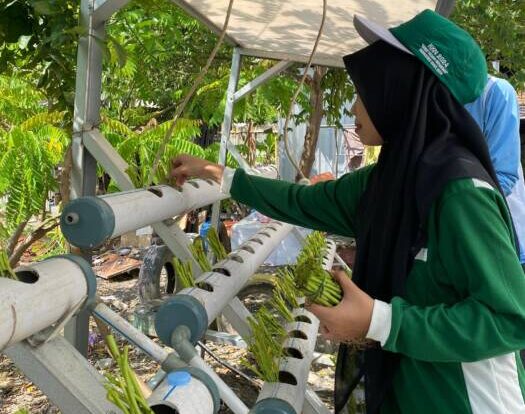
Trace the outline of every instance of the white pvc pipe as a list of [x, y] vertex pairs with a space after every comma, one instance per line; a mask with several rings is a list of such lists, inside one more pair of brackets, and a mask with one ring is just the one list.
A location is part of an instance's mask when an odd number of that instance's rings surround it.
[[[66, 205], [63, 211], [61, 219], [61, 229], [66, 239], [73, 245], [83, 248], [92, 248], [100, 245], [108, 239], [181, 215], [200, 207], [212, 204], [230, 196], [221, 192], [219, 184], [211, 180], [196, 179], [187, 181], [181, 188], [177, 189], [167, 185], [154, 186], [147, 189], [138, 189], [96, 197], [81, 197]], [[272, 177], [276, 175], [276, 169], [270, 165], [252, 170], [260, 176]]]
[[18, 268], [16, 272], [20, 281], [0, 277], [0, 350], [21, 341], [38, 332], [52, 325], [81, 304], [87, 297], [88, 289], [85, 275], [81, 267], [71, 260], [58, 257]]
[[248, 408], [221, 378], [216, 374], [214, 370], [209, 367], [197, 354], [196, 356], [189, 361], [189, 365], [202, 370], [210, 376], [218, 387], [219, 393], [221, 398], [224, 402], [231, 410], [235, 414], [248, 414]]
[[[280, 375], [286, 375], [289, 380], [295, 381], [295, 384], [282, 382], [270, 383], [265, 383], [258, 398], [257, 402], [270, 398], [286, 401], [292, 406], [296, 414], [300, 414], [302, 411], [306, 391], [307, 381], [311, 363], [312, 363], [319, 325], [318, 319], [312, 314], [304, 309], [295, 309], [293, 312], [294, 317], [300, 316], [303, 320], [287, 324], [284, 329], [290, 334], [283, 344], [283, 347], [298, 357], [289, 356], [282, 358], [279, 365]], [[298, 335], [303, 335], [306, 338], [294, 337]]]
[[[303, 412], [303, 407], [307, 389], [307, 381], [310, 368], [313, 359], [319, 325], [319, 321], [314, 315], [303, 308], [297, 308], [292, 311], [295, 321], [286, 325], [285, 329], [288, 333], [288, 338], [284, 341], [283, 346], [288, 352], [290, 356], [282, 358], [279, 364], [280, 375], [284, 374], [289, 380], [297, 382], [294, 384], [283, 382], [265, 383], [257, 400], [257, 404], [266, 399], [273, 399], [285, 401], [290, 405], [296, 414]], [[323, 268], [328, 271], [331, 270], [336, 252], [336, 245], [332, 240], [327, 240], [326, 245], [326, 251], [322, 261]], [[254, 413], [260, 412], [255, 409]]]
[[[213, 266], [214, 271], [205, 273], [198, 278], [197, 282], [201, 286], [183, 289], [180, 293], [192, 296], [202, 304], [206, 311], [210, 323], [219, 315], [222, 310], [236, 295], [267, 258], [292, 229], [292, 225], [279, 222], [271, 222], [252, 237], [224, 260]], [[212, 289], [212, 292], [203, 288]]]
[[112, 209], [115, 219], [115, 226], [111, 237], [115, 237], [150, 224], [162, 221], [223, 199], [227, 198], [226, 194], [221, 193], [219, 185], [213, 181], [197, 180], [191, 180], [184, 184], [181, 191], [167, 185], [156, 186], [146, 190], [135, 190], [101, 197]]
[[197, 379], [192, 377], [187, 384], [175, 386], [169, 384], [168, 376], [166, 377], [153, 392], [148, 399], [148, 405], [157, 413], [156, 409], [162, 409], [161, 413], [186, 414], [212, 414], [214, 411], [214, 401], [207, 387], [202, 382]]

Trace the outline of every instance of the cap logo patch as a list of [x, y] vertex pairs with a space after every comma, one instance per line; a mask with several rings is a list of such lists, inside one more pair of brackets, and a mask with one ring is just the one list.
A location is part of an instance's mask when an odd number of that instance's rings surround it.
[[448, 74], [447, 67], [449, 66], [449, 62], [447, 60], [432, 43], [426, 45], [422, 44], [419, 51], [423, 56], [439, 75]]

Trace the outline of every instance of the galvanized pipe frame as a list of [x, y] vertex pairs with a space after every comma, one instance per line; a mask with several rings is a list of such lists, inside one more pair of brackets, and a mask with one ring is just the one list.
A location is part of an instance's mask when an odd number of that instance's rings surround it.
[[[72, 154], [71, 187], [71, 200], [81, 196], [95, 195], [96, 185], [96, 160], [84, 145], [84, 138], [87, 132], [100, 123], [100, 116], [102, 67], [102, 42], [105, 38], [106, 34], [104, 22], [96, 22], [93, 15], [95, 7], [95, 0], [81, 0], [79, 25], [87, 30], [79, 36], [77, 59], [77, 66], [73, 123], [73, 136], [71, 150]], [[81, 312], [66, 325], [64, 335], [83, 355], [87, 357], [88, 345], [88, 335], [89, 313]], [[83, 252], [83, 257], [90, 261], [90, 252]]]
[[105, 379], [64, 337], [59, 336], [37, 347], [33, 347], [26, 341], [19, 342], [3, 351], [15, 364], [60, 410], [64, 414], [106, 414], [110, 413], [119, 414], [123, 412], [106, 398], [107, 392], [104, 387]]

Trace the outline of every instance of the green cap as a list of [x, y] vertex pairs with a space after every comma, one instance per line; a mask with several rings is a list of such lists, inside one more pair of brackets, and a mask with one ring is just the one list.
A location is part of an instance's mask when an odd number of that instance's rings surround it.
[[477, 43], [468, 33], [446, 18], [430, 10], [425, 10], [407, 22], [388, 30], [359, 16], [355, 16], [354, 24], [359, 34], [369, 43], [381, 39], [406, 52], [414, 55], [426, 65], [450, 91], [460, 103], [464, 105], [477, 99], [481, 94], [486, 84], [488, 75], [486, 61], [483, 53]]

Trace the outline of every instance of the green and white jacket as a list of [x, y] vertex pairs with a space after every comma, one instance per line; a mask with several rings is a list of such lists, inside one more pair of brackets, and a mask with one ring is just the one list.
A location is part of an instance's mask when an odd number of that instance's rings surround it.
[[[511, 219], [502, 196], [487, 183], [474, 179], [460, 179], [450, 182], [432, 208], [427, 229], [428, 245], [418, 253], [408, 278], [405, 297], [394, 297], [390, 303], [375, 301], [371, 325], [366, 337], [379, 341], [384, 349], [401, 355], [401, 362], [394, 379], [393, 390], [383, 405], [381, 413], [426, 414], [472, 413], [477, 414], [524, 414], [525, 373], [517, 350], [525, 348], [525, 277], [514, 247]], [[373, 167], [366, 167], [339, 179], [310, 186], [304, 186], [248, 175], [242, 170], [225, 170], [221, 189], [236, 199], [275, 219], [309, 228], [354, 237], [356, 211]]]

